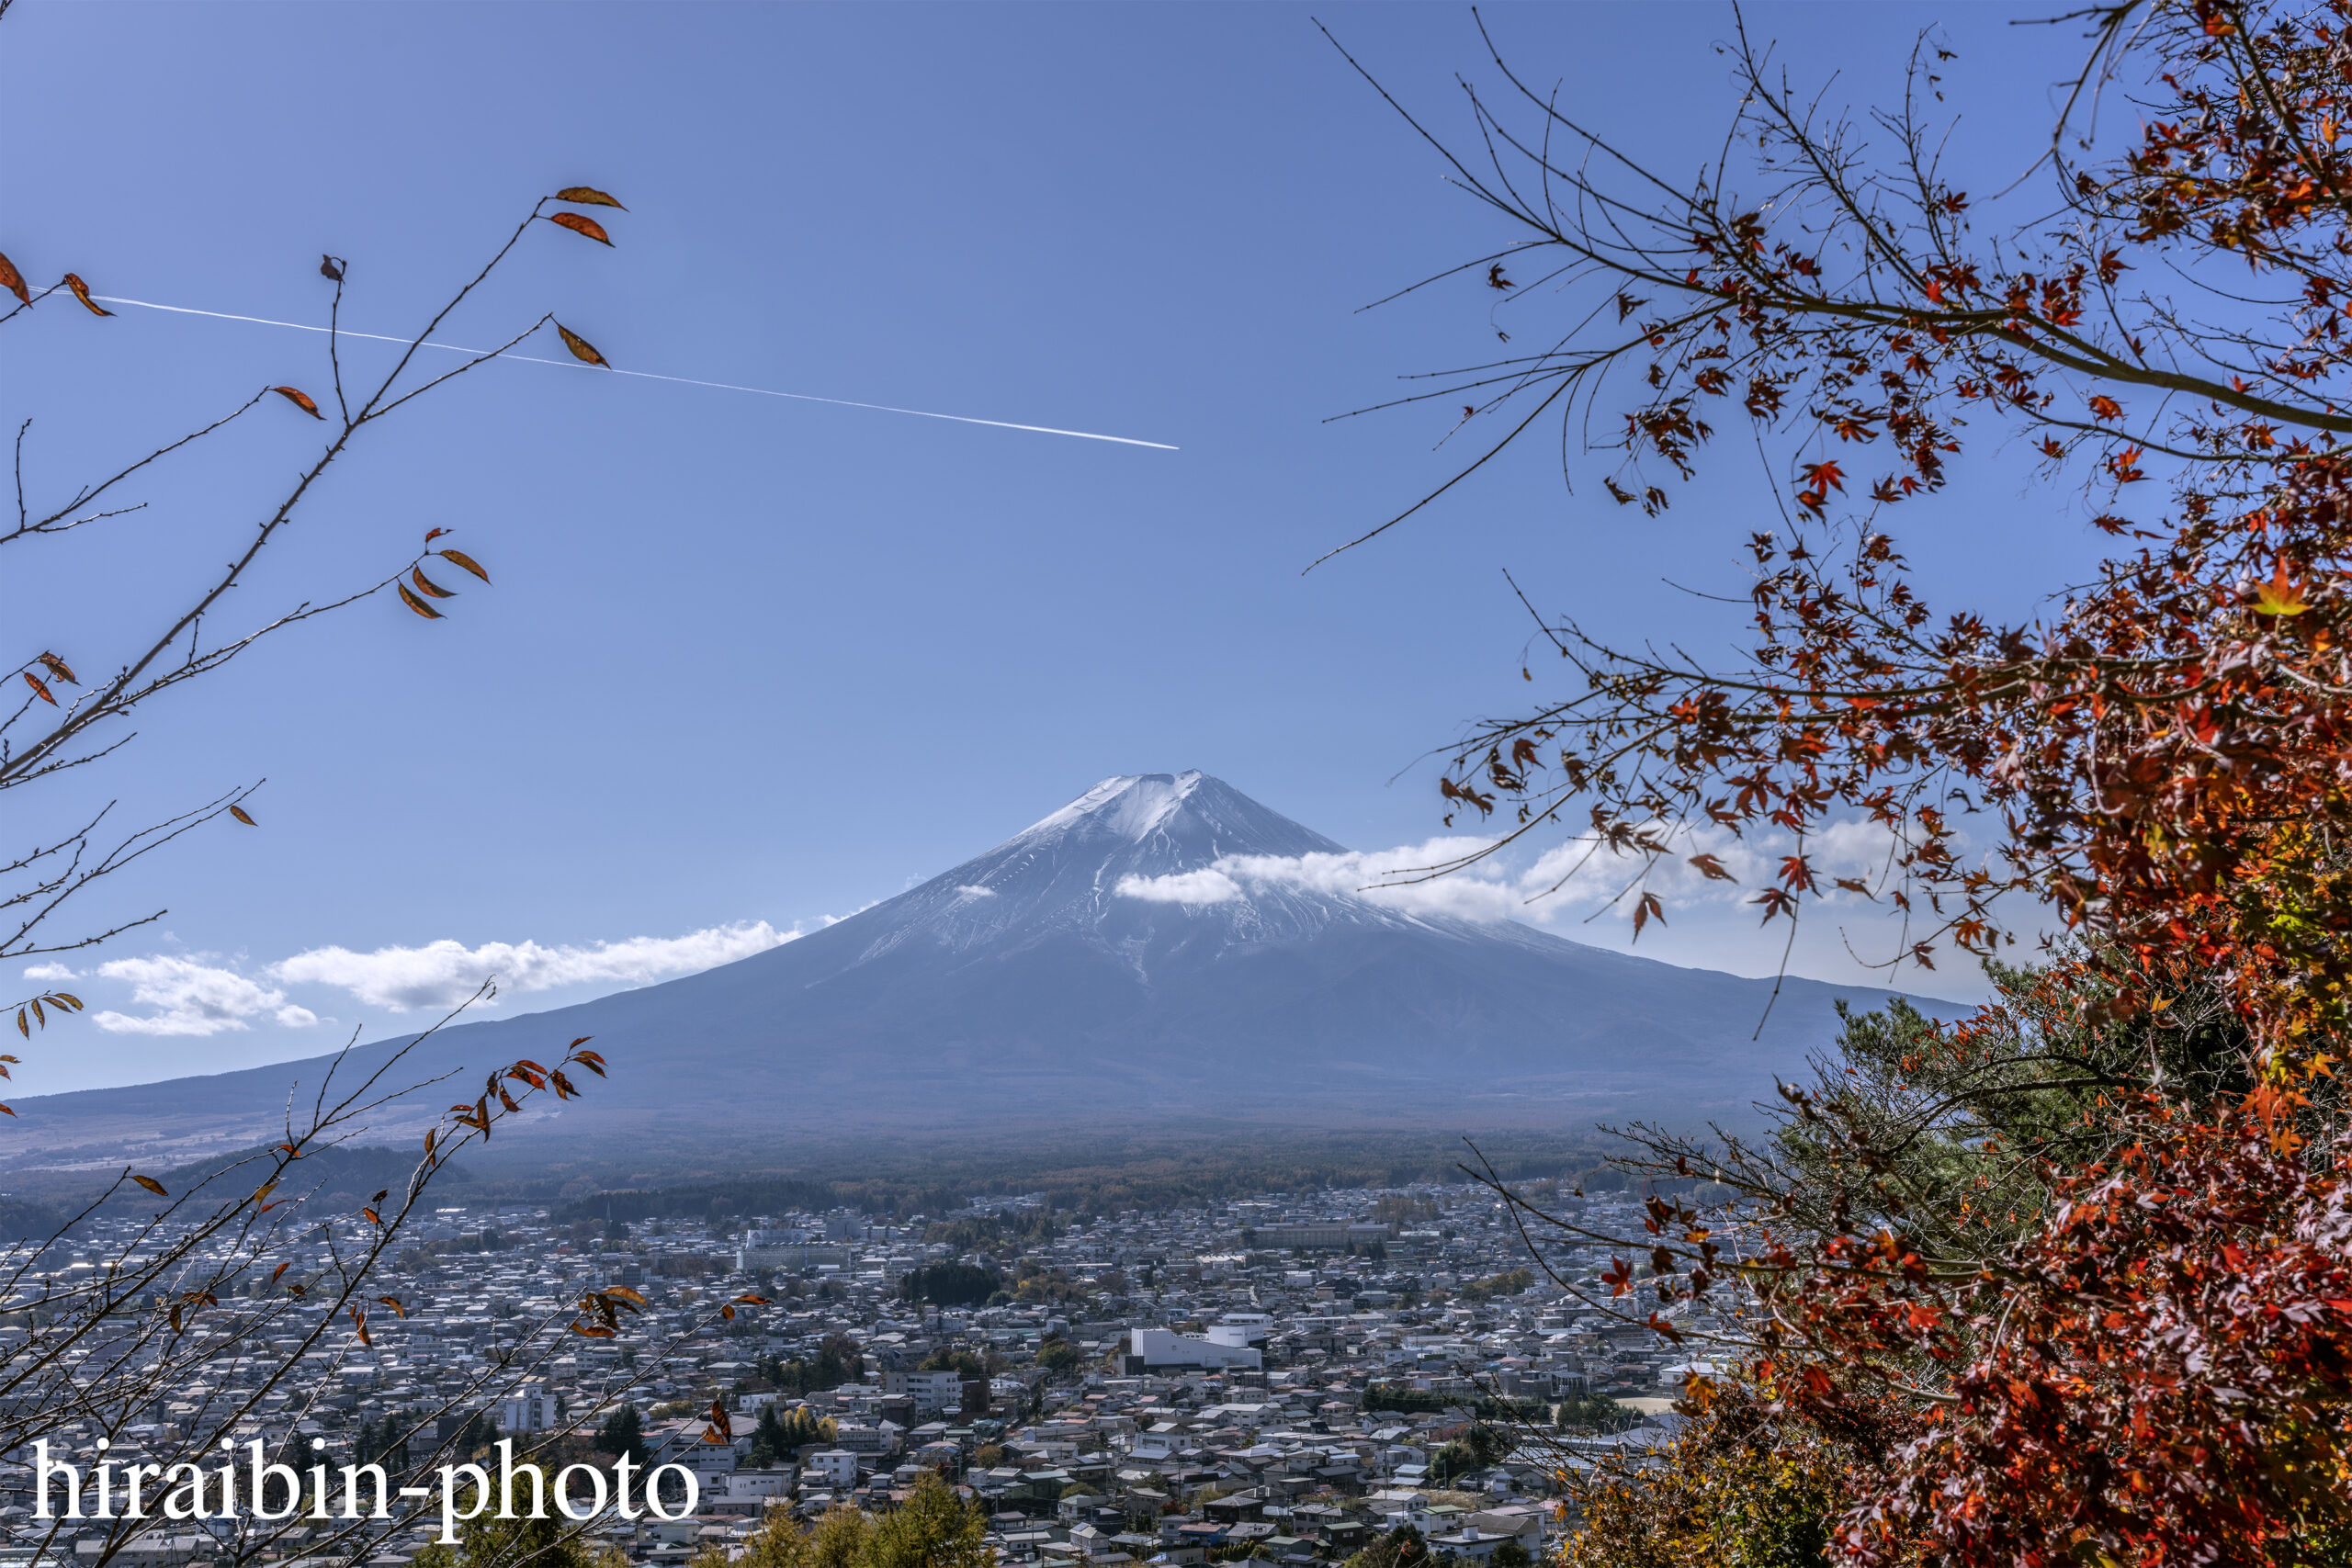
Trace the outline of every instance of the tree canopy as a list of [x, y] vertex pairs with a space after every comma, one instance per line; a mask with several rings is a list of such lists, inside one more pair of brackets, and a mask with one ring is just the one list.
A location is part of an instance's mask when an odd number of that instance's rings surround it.
[[[1444, 276], [1510, 301], [1515, 347], [1425, 394], [1501, 433], [1462, 478], [1548, 414], [1615, 503], [1658, 519], [1737, 424], [1742, 458], [1763, 452], [1736, 659], [1591, 637], [1573, 616], [1536, 613], [1528, 707], [1473, 726], [1440, 784], [1448, 814], [1500, 827], [1476, 859], [1532, 836], [1564, 836], [1609, 875], [1636, 937], [1683, 888], [1746, 881], [1767, 926], [1828, 906], [1890, 911], [1889, 974], [1986, 963], [1996, 999], [1949, 1026], [1904, 1010], [1852, 1020], [1760, 1139], [1635, 1129], [1632, 1169], [1678, 1191], [1702, 1179], [1736, 1194], [1736, 1251], [1718, 1218], [1660, 1192], [1637, 1235], [1602, 1236], [1524, 1201], [1523, 1215], [1621, 1249], [1600, 1277], [1559, 1282], [1679, 1340], [1672, 1314], [1736, 1280], [1764, 1311], [1710, 1354], [1737, 1359], [1736, 1376], [1687, 1385], [1697, 1425], [1665, 1467], [1601, 1483], [1580, 1561], [1948, 1562], [2330, 1562], [2347, 1546], [2344, 1408], [2352, 1385], [2352, 1180], [2339, 1066], [2352, 1048], [2352, 422], [2341, 389], [2352, 365], [2352, 148], [2346, 145], [2347, 5], [2124, 0], [2069, 13], [2088, 34], [2026, 195], [1962, 189], [1942, 155], [1961, 69], [1933, 35], [1867, 124], [1805, 95], [1744, 29], [1730, 48], [1741, 96], [1720, 161], [1688, 180], [1652, 172], [1496, 52], [1493, 90], [1468, 88], [1476, 136], [1459, 152], [1408, 114], [1455, 180], [1515, 237]], [[2018, 623], [1973, 611], [1912, 568], [1896, 534], [1949, 525], [1935, 499], [2007, 444], [2030, 455], [2055, 520], [2075, 504], [2106, 558]], [[1877, 845], [1871, 868], [1845, 875], [1825, 848], [1842, 836]]]

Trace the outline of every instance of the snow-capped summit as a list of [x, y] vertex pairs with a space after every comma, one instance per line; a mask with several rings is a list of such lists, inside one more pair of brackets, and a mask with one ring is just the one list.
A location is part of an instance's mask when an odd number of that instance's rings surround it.
[[[555, 1011], [454, 1028], [426, 1042], [404, 1075], [548, 1055], [576, 1035], [594, 1035], [614, 1073], [610, 1087], [522, 1136], [786, 1138], [888, 1129], [999, 1134], [1019, 1128], [1193, 1126], [1203, 1115], [1335, 1127], [1384, 1123], [1464, 1128], [1517, 1122], [1557, 1127], [1599, 1116], [1736, 1114], [1827, 1037], [1836, 999], [1877, 1007], [1884, 994], [1790, 979], [1756, 1041], [1771, 983], [1600, 952], [1521, 926], [1409, 914], [1362, 896], [1344, 876], [1228, 876], [1220, 864], [1327, 863], [1343, 848], [1201, 772], [1112, 776], [972, 860], [823, 930], [724, 967]], [[281, 1105], [288, 1077], [316, 1078], [316, 1062], [20, 1103], [25, 1133], [88, 1139], [92, 1129], [220, 1124], [234, 1107]]]
[[1247, 853], [1287, 854], [1337, 851], [1341, 847], [1259, 804], [1221, 781], [1194, 769], [1173, 774], [1119, 775], [1107, 778], [1000, 847], [1078, 836], [1119, 838], [1138, 845], [1156, 844], [1173, 855], [1202, 854], [1212, 860], [1222, 854]]
[[1021, 945], [1054, 936], [1121, 955], [1120, 962], [1148, 981], [1158, 954], [1180, 949], [1197, 956], [1206, 948], [1304, 938], [1339, 919], [1391, 923], [1396, 917], [1359, 898], [1284, 894], [1183, 901], [1134, 897], [1129, 889], [1204, 874], [1227, 856], [1294, 857], [1346, 852], [1340, 846], [1199, 771], [1109, 777], [1001, 845], [860, 916], [870, 932], [860, 962], [870, 962], [910, 943], [956, 951], [1009, 942]]

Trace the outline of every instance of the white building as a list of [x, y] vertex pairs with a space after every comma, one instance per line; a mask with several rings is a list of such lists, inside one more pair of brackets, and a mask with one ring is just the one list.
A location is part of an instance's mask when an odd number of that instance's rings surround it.
[[1229, 1338], [1242, 1342], [1218, 1342], [1217, 1338], [1182, 1335], [1159, 1328], [1132, 1328], [1131, 1346], [1125, 1359], [1130, 1375], [1162, 1368], [1196, 1368], [1227, 1367], [1258, 1371], [1262, 1365], [1262, 1351], [1247, 1344], [1247, 1328], [1237, 1325]]
[[561, 1423], [558, 1397], [541, 1386], [526, 1384], [502, 1401], [495, 1419], [498, 1429], [509, 1433], [528, 1433], [552, 1430]]
[[808, 1482], [820, 1483], [834, 1491], [846, 1490], [854, 1486], [857, 1475], [857, 1455], [846, 1450], [838, 1449], [817, 1452], [806, 1461], [805, 1477]]
[[1272, 1332], [1272, 1320], [1270, 1314], [1255, 1313], [1228, 1313], [1205, 1329], [1205, 1337], [1210, 1343], [1231, 1348], [1264, 1348]]
[[962, 1373], [952, 1370], [912, 1371], [887, 1371], [883, 1373], [883, 1391], [886, 1396], [912, 1396], [919, 1413], [928, 1415], [958, 1411], [962, 1406], [964, 1395]]

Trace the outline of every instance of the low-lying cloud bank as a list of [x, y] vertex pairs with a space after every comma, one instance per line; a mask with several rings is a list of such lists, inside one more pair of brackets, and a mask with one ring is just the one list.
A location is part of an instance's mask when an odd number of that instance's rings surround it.
[[310, 1010], [289, 1003], [283, 990], [265, 987], [230, 969], [182, 957], [152, 955], [106, 962], [95, 971], [100, 977], [130, 983], [133, 1002], [161, 1010], [141, 1016], [104, 1010], [91, 1016], [93, 1023], [109, 1032], [168, 1036], [202, 1036], [250, 1027], [250, 1018], [266, 1013], [285, 1027], [307, 1027], [319, 1021]]
[[383, 947], [363, 954], [337, 945], [311, 950], [271, 966], [272, 977], [288, 984], [322, 984], [343, 989], [365, 1005], [397, 1011], [456, 1005], [494, 976], [502, 991], [529, 992], [587, 983], [639, 984], [706, 969], [755, 954], [797, 938], [798, 931], [778, 931], [764, 920], [709, 928], [674, 938], [639, 937], [591, 945], [546, 947], [527, 940], [520, 943], [491, 942], [471, 948], [447, 939], [415, 947]]
[[[417, 946], [388, 946], [361, 953], [337, 945], [309, 950], [248, 975], [214, 954], [155, 955], [113, 960], [97, 965], [91, 974], [131, 987], [131, 1001], [150, 1011], [97, 1010], [90, 1018], [107, 1032], [156, 1036], [203, 1036], [250, 1029], [259, 1018], [293, 1029], [318, 1024], [318, 1014], [288, 999], [287, 986], [324, 986], [342, 990], [367, 1007], [396, 1012], [456, 1006], [494, 977], [502, 992], [536, 992], [560, 987], [594, 984], [638, 985], [690, 974], [756, 954], [796, 939], [800, 931], [778, 931], [764, 920], [710, 927], [673, 938], [639, 937], [582, 945], [490, 942], [472, 947], [447, 939]], [[53, 962], [28, 968], [26, 976], [45, 982], [74, 979], [75, 971]]]
[[[1491, 840], [1457, 835], [1382, 852], [1317, 852], [1293, 857], [1242, 855], [1223, 857], [1205, 868], [1157, 877], [1125, 876], [1114, 888], [1118, 896], [1147, 901], [1202, 907], [1283, 893], [1356, 897], [1418, 916], [1442, 916], [1483, 922], [1583, 915], [1616, 897], [1641, 869], [1637, 857], [1617, 854], [1585, 837], [1554, 844], [1531, 862], [1502, 855], [1471, 861]], [[1676, 831], [1670, 852], [1651, 866], [1642, 886], [1672, 906], [1724, 905], [1752, 900], [1777, 878], [1795, 842], [1741, 839], [1717, 828]], [[1886, 863], [1889, 840], [1884, 829], [1860, 821], [1836, 824], [1807, 840], [1804, 852], [1817, 884], [1833, 898], [1838, 877], [1871, 883]], [[1695, 856], [1710, 856], [1730, 879], [1713, 879], [1690, 863]]]

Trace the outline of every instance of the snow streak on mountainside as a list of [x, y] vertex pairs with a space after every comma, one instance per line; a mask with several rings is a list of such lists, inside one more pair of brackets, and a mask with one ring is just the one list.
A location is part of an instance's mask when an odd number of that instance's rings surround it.
[[[1581, 946], [1514, 923], [1482, 924], [1407, 911], [1357, 893], [1253, 881], [1247, 890], [1214, 869], [1221, 859], [1345, 854], [1343, 848], [1203, 773], [1111, 777], [990, 851], [820, 932], [712, 971], [566, 1009], [453, 1029], [422, 1047], [424, 1065], [475, 1070], [593, 1033], [616, 1077], [584, 1104], [519, 1131], [523, 1135], [792, 1136], [797, 1128], [1002, 1131], [1026, 1125], [1122, 1130], [1218, 1118], [1322, 1125], [1569, 1125], [1596, 1116], [1736, 1114], [1828, 1037], [1836, 998], [1880, 1006], [1884, 994], [1790, 980], [1757, 1040], [1771, 983], [1658, 964]], [[288, 1077], [317, 1078], [317, 1063], [18, 1102], [37, 1145], [96, 1142], [154, 1123], [172, 1137], [281, 1103]]]
[[1134, 886], [1216, 875], [1207, 869], [1227, 856], [1291, 857], [1345, 853], [1343, 847], [1268, 809], [1218, 780], [1196, 772], [1109, 778], [999, 847], [867, 913], [891, 915], [859, 954], [858, 963], [876, 959], [901, 942], [930, 942], [952, 951], [1063, 935], [1141, 960], [1159, 942], [1172, 942], [1190, 951], [1306, 939], [1335, 924], [1404, 925], [1417, 923], [1366, 899], [1279, 891], [1239, 901], [1218, 894], [1196, 901], [1136, 897]]

